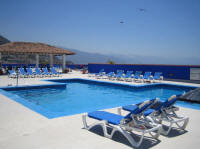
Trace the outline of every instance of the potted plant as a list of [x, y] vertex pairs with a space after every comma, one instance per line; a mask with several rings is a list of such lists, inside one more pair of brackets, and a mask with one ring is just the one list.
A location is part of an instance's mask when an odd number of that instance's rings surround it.
[[87, 72], [87, 68], [83, 67], [82, 70], [82, 74], [86, 74]]
[[67, 67], [64, 71], [64, 73], [68, 73], [69, 71], [69, 69]]
[[86, 69], [83, 68], [82, 70], [82, 74], [86, 74]]
[[3, 72], [0, 66], [0, 75], [3, 75]]

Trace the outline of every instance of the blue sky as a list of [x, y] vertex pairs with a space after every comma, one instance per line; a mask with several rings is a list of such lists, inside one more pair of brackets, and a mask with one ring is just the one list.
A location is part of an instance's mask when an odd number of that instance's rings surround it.
[[[0, 0], [0, 34], [6, 37], [12, 41], [22, 41], [43, 42], [48, 44], [77, 49], [83, 51], [118, 54], [125, 53], [129, 55], [156, 56], [167, 58], [170, 57], [177, 57], [177, 62], [179, 57], [200, 58], [200, 0]], [[125, 23], [120, 23], [121, 20]]]

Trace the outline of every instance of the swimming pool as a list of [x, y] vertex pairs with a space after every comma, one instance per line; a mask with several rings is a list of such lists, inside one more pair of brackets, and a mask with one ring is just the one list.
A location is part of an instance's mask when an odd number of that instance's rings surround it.
[[[62, 86], [62, 87], [53, 86], [49, 87], [48, 86], [40, 88], [33, 88], [29, 87], [28, 90], [26, 87], [22, 88], [4, 88], [4, 93], [12, 99], [41, 114], [49, 118], [53, 118], [63, 116], [70, 115], [97, 110], [116, 107], [130, 104], [134, 104], [145, 100], [154, 98], [159, 97], [162, 101], [174, 94], [181, 94], [195, 88], [184, 86], [180, 86], [165, 84], [142, 85], [138, 86], [121, 84], [117, 83], [109, 83], [96, 81], [92, 81], [81, 79], [67, 79], [65, 80], [53, 80], [59, 84], [66, 83], [66, 87]], [[176, 104], [183, 106], [198, 109], [200, 109], [200, 104], [193, 104], [185, 102], [180, 101]]]

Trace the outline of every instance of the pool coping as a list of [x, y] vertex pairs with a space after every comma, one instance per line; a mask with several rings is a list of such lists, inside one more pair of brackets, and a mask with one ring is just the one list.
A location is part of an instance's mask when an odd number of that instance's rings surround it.
[[51, 84], [41, 84], [27, 85], [13, 86], [6, 86], [0, 87], [0, 89], [7, 90], [12, 90], [13, 89], [17, 90], [20, 89], [18, 90], [25, 89], [29, 89], [27, 88], [36, 89], [50, 87], [66, 87], [67, 84], [65, 83], [59, 83], [51, 82]]
[[65, 81], [70, 80], [80, 80], [92, 82], [95, 82], [107, 84], [113, 84], [123, 86], [135, 87], [137, 88], [151, 86], [164, 85], [168, 85], [180, 87], [187, 87], [194, 88], [194, 89], [199, 87], [190, 85], [177, 84], [160, 82], [158, 83], [159, 82], [155, 83], [151, 83], [135, 84], [128, 84], [121, 82], [111, 82], [100, 80], [94, 80], [83, 78], [71, 78], [69, 79], [46, 79], [42, 81], [46, 81], [52, 82], [56, 81], [57, 82], [67, 80]]
[[[155, 86], [160, 85], [170, 85], [175, 86], [186, 87], [197, 88], [196, 86], [186, 85], [182, 85], [167, 83], [161, 83], [145, 84], [141, 84], [137, 85], [133, 84], [126, 84], [118, 82], [110, 82], [99, 80], [95, 80], [79, 78], [70, 78], [68, 79], [52, 79], [40, 80], [43, 81], [47, 81], [52, 83], [50, 84], [44, 84], [30, 85], [14, 86], [10, 86], [0, 87], [0, 94], [1, 94], [11, 99], [22, 105], [43, 116], [49, 119], [65, 116], [71, 115], [80, 114], [79, 112], [75, 113], [68, 113], [70, 114], [62, 113], [58, 113], [52, 112], [40, 106], [36, 106], [35, 104], [30, 102], [23, 98], [9, 92], [7, 91], [16, 90], [22, 90], [30, 88], [32, 89], [47, 88], [63, 87], [67, 87], [67, 85], [68, 84], [64, 83], [58, 81], [62, 81], [79, 80], [85, 81], [102, 83], [106, 84], [117, 85], [121, 86], [138, 88]], [[196, 109], [191, 107], [178, 104], [177, 105], [182, 107]], [[53, 82], [56, 81], [60, 82], [59, 83], [55, 82], [57, 83]], [[195, 108], [198, 110], [200, 110], [200, 109]]]

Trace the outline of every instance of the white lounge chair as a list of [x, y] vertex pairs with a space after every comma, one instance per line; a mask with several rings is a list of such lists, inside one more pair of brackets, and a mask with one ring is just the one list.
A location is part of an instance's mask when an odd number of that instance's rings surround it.
[[14, 70], [8, 70], [8, 77], [12, 78], [16, 78], [17, 74]]
[[[171, 130], [173, 125], [176, 124], [178, 128], [184, 130], [186, 127], [189, 121], [189, 117], [181, 116], [176, 114], [176, 111], [179, 110], [177, 107], [174, 107], [175, 102], [177, 101], [178, 97], [175, 96], [177, 95], [174, 95], [172, 96], [164, 102], [158, 102], [160, 103], [156, 105], [151, 108], [147, 109], [148, 110], [144, 111], [143, 115], [146, 119], [147, 120], [154, 121], [155, 123], [164, 124], [163, 122], [168, 123], [168, 128], [166, 131], [163, 127], [161, 133], [161, 134], [166, 135], [168, 135], [169, 134]], [[134, 107], [133, 105], [131, 106], [125, 106], [121, 108], [126, 111], [131, 111]], [[183, 123], [182, 125], [180, 124]]]
[[[161, 129], [161, 125], [159, 124], [151, 123], [150, 121], [151, 128], [147, 128], [143, 120], [139, 119], [139, 115], [150, 105], [153, 104], [149, 101], [147, 101], [142, 103], [133, 111], [131, 113], [130, 111], [128, 115], [124, 116], [108, 112], [102, 111], [98, 111], [92, 112], [85, 114], [82, 116], [83, 124], [85, 129], [89, 130], [94, 127], [94, 126], [99, 125], [103, 128], [104, 136], [111, 139], [116, 131], [118, 131], [122, 133], [127, 139], [133, 147], [139, 147], [141, 144], [143, 140], [145, 134], [148, 133], [154, 138], [156, 139], [159, 137]], [[141, 135], [139, 141], [137, 141], [129, 134], [133, 131], [135, 131], [141, 133]], [[87, 117], [98, 120], [97, 122], [90, 125], [87, 124], [86, 117]], [[111, 133], [109, 134], [107, 130], [107, 127], [111, 127], [112, 129]]]

